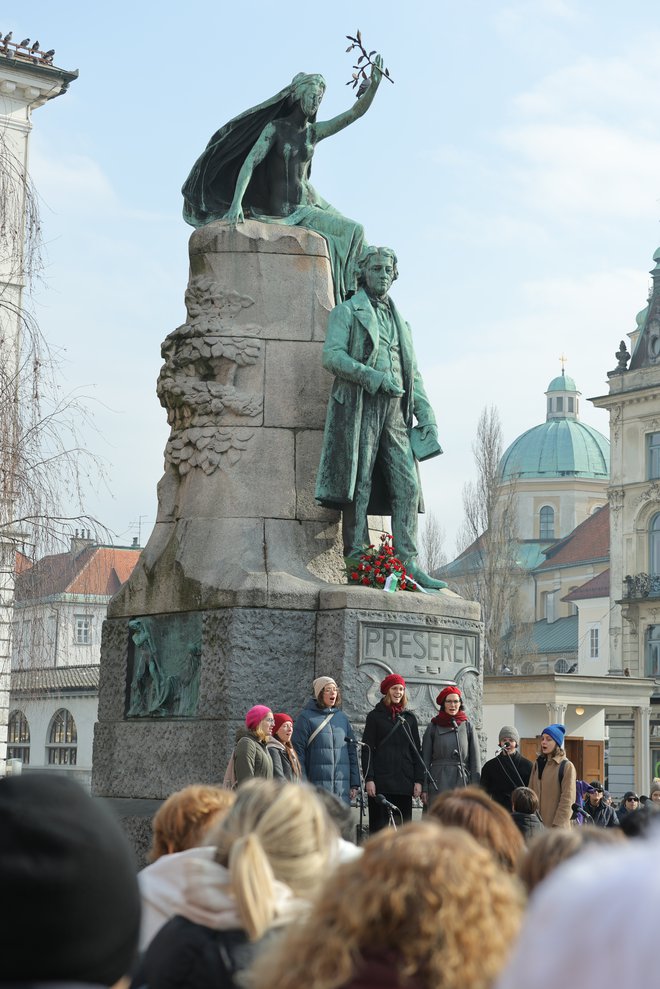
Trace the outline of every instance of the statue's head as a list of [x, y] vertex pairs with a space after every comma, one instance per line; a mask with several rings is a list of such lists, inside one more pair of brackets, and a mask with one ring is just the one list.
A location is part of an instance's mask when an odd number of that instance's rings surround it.
[[[368, 247], [363, 252], [357, 264], [357, 278], [358, 286], [366, 288], [373, 295], [382, 295], [386, 293], [391, 285], [398, 277], [398, 264], [396, 254], [392, 249], [385, 247]], [[383, 288], [385, 282], [387, 286]]]
[[291, 96], [294, 102], [299, 102], [305, 115], [311, 119], [315, 118], [326, 88], [325, 79], [319, 74], [298, 73], [294, 78], [291, 85]]

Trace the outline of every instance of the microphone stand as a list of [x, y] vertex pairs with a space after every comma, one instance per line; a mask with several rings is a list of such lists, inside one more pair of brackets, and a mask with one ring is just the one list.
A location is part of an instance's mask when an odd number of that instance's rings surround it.
[[500, 747], [500, 751], [497, 756], [502, 756], [504, 752], [506, 754], [501, 761], [502, 770], [509, 781], [515, 783], [512, 779], [508, 772], [507, 765], [504, 760], [506, 759], [510, 760], [508, 765], [512, 768], [519, 781], [517, 785], [524, 787], [528, 786], [524, 782], [513, 759], [516, 750], [511, 754], [509, 754], [507, 749]]
[[[357, 802], [359, 809], [359, 820], [356, 826], [356, 844], [360, 846], [366, 837], [364, 824], [365, 812], [365, 779], [360, 754], [358, 751], [357, 758], [360, 781], [360, 785], [357, 797]], [[364, 747], [369, 749], [369, 746], [354, 739], [347, 740], [357, 747]], [[371, 754], [369, 751], [369, 759]]]
[[439, 789], [436, 782], [426, 764], [414, 741], [410, 732], [410, 728], [406, 720], [402, 715], [398, 715], [398, 719], [403, 728], [407, 738], [419, 763], [420, 763], [424, 773], [424, 779], [425, 777], [437, 792]]
[[459, 739], [457, 719], [452, 718], [452, 728], [455, 734], [456, 740], [457, 751], [461, 773], [462, 780], [462, 784], [465, 788], [468, 785], [467, 776]]

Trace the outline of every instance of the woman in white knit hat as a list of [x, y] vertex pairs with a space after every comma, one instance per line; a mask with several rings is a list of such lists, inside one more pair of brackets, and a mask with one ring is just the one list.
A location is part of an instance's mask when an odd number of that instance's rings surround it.
[[308, 781], [333, 793], [347, 803], [354, 797], [360, 785], [356, 739], [351, 725], [346, 715], [340, 710], [341, 695], [334, 677], [320, 676], [313, 681], [313, 695], [295, 720], [292, 742]]

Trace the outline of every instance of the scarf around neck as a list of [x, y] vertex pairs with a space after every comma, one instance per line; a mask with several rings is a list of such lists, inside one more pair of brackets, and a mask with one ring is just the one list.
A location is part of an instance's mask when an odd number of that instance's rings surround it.
[[462, 710], [459, 710], [456, 714], [451, 716], [444, 711], [439, 711], [437, 715], [432, 719], [432, 723], [442, 727], [451, 728], [453, 727], [452, 720], [455, 720], [458, 725], [468, 720], [466, 713]]

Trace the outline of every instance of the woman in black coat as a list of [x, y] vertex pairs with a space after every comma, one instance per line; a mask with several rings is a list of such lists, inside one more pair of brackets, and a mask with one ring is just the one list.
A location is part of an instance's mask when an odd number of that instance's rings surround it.
[[369, 806], [369, 831], [373, 833], [385, 827], [389, 820], [388, 810], [377, 801], [377, 796], [381, 796], [399, 809], [401, 815], [395, 815], [396, 823], [412, 820], [412, 798], [420, 796], [422, 789], [422, 769], [420, 759], [420, 740], [418, 724], [414, 714], [406, 710], [407, 702], [404, 678], [393, 672], [381, 682], [380, 688], [383, 698], [367, 716], [363, 736], [362, 760]]

